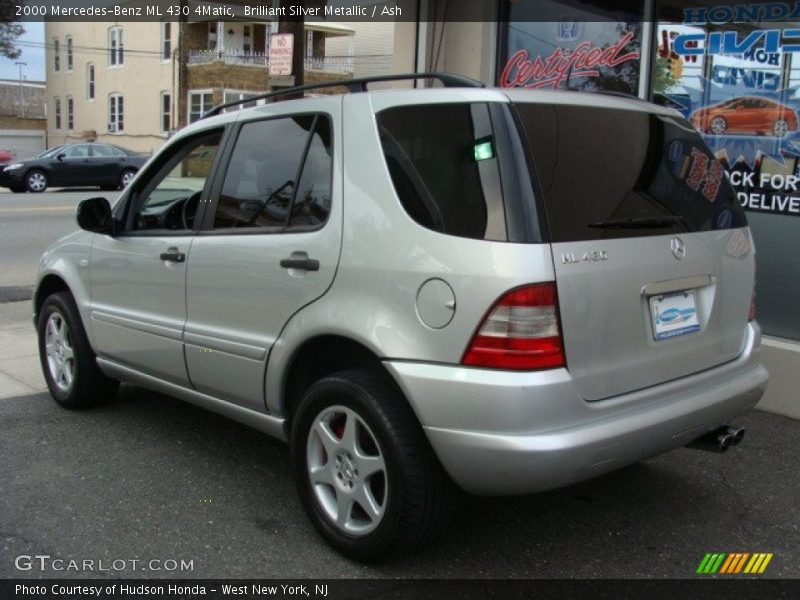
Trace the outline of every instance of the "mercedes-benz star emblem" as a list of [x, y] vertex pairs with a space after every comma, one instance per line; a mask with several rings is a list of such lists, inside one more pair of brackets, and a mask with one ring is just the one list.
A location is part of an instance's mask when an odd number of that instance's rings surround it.
[[670, 246], [672, 253], [676, 259], [680, 260], [684, 258], [686, 254], [686, 249], [683, 241], [679, 237], [675, 237], [670, 241]]

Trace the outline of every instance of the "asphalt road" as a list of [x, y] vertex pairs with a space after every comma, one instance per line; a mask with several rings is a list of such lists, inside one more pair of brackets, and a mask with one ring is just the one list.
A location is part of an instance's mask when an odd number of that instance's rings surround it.
[[[58, 190], [37, 194], [13, 194], [5, 188], [0, 188], [0, 280], [0, 287], [24, 287], [33, 285], [41, 254], [50, 243], [70, 232], [76, 230], [75, 213], [77, 205], [81, 200], [95, 196], [103, 196], [113, 203], [118, 196], [118, 192], [101, 191], [96, 189], [62, 191]], [[16, 300], [16, 297], [4, 299], [10, 301]], [[4, 300], [0, 289], [0, 301]]]
[[775, 552], [764, 577], [800, 577], [800, 489], [797, 485], [800, 422], [756, 411], [738, 421], [749, 429], [743, 444], [723, 455], [681, 449], [565, 490], [509, 499], [464, 499], [447, 538], [417, 555], [378, 566], [363, 566], [342, 558], [320, 541], [302, 512], [290, 474], [286, 447], [270, 438], [206, 411], [127, 385], [114, 403], [91, 411], [67, 412], [42, 395], [0, 401], [0, 457], [0, 536], [0, 577], [106, 576], [110, 574], [14, 570], [14, 557], [23, 554], [45, 554], [70, 560], [194, 560], [193, 572], [144, 572], [127, 569], [112, 574], [118, 577], [309, 577], [471, 578], [478, 577], [701, 577], [693, 573], [706, 552]]

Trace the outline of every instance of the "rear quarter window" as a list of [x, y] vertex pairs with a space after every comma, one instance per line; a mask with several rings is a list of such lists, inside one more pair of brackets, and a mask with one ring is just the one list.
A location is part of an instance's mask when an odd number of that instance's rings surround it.
[[402, 205], [411, 218], [423, 227], [449, 235], [469, 238], [503, 241], [507, 239], [499, 156], [503, 152], [496, 139], [490, 107], [486, 103], [401, 106], [385, 110], [377, 115], [378, 128], [385, 160], [396, 192]]

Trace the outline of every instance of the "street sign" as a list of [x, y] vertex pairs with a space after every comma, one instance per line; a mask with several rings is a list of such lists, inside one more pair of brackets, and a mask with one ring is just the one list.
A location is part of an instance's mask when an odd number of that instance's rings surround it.
[[287, 76], [292, 75], [293, 46], [294, 38], [294, 34], [273, 34], [270, 39], [269, 58], [269, 74], [272, 76]]

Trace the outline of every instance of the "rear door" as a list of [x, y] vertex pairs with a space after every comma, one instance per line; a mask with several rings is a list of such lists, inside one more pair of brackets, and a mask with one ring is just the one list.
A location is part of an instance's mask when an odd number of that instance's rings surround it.
[[595, 106], [524, 103], [524, 94], [512, 95], [531, 149], [552, 245], [568, 369], [587, 400], [603, 399], [695, 373], [736, 358], [743, 348], [754, 277], [753, 251], [745, 217], [719, 164], [694, 129], [679, 116], [648, 113], [648, 106], [598, 98]]
[[340, 113], [330, 111], [331, 103], [306, 100], [309, 113], [288, 114], [273, 106], [269, 113], [242, 123], [233, 136], [233, 147], [215, 185], [202, 229], [192, 245], [187, 276], [187, 322], [184, 336], [187, 367], [192, 385], [198, 390], [260, 411], [265, 409], [265, 375], [267, 356], [287, 321], [304, 306], [323, 295], [332, 282], [338, 262], [341, 240], [341, 201], [336, 191], [342, 188], [337, 166], [340, 154], [334, 149], [341, 143], [333, 133]]

